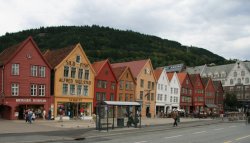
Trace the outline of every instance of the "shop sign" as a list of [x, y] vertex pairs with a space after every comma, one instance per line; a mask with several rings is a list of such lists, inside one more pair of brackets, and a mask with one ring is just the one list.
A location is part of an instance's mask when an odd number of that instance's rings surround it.
[[37, 102], [42, 103], [46, 102], [46, 99], [32, 99], [29, 98], [25, 99], [16, 99], [16, 102]]
[[82, 100], [83, 99], [75, 98], [69, 98], [69, 101], [72, 102], [81, 102]]
[[[76, 62], [74, 61], [70, 61], [66, 60], [66, 65], [71, 66], [76, 66]], [[88, 68], [89, 66], [90, 65], [83, 63], [78, 64], [80, 65], [80, 67]]]
[[61, 79], [60, 77], [59, 82], [73, 83], [74, 80], [76, 82], [74, 83], [81, 84], [86, 84], [91, 85], [91, 81], [82, 80], [76, 79], [62, 78]]

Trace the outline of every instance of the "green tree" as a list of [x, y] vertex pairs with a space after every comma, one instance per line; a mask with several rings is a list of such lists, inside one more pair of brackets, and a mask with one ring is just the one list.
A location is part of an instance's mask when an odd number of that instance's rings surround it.
[[227, 93], [225, 97], [224, 102], [225, 109], [230, 110], [236, 110], [238, 105], [238, 100], [235, 94], [229, 93]]

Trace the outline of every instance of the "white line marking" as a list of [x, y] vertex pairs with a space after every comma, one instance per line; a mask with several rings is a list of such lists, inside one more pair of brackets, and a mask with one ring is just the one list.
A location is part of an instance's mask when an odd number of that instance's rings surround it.
[[198, 134], [208, 132], [206, 131], [202, 131], [193, 133], [191, 134]]
[[136, 143], [145, 143], [149, 141], [140, 141], [138, 142], [133, 142]]
[[237, 141], [245, 138], [250, 137], [250, 135], [249, 135], [247, 136], [246, 136], [235, 139]]
[[172, 138], [176, 138], [181, 136], [183, 135], [176, 135], [177, 136], [164, 137], [167, 139]]
[[229, 126], [229, 128], [232, 128], [237, 126]]
[[216, 130], [223, 130], [225, 128], [216, 128], [218, 129], [213, 129]]

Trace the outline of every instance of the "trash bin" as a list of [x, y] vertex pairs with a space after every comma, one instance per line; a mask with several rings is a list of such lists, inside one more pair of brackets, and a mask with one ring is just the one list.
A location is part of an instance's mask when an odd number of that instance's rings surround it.
[[124, 127], [124, 118], [117, 118], [117, 127]]

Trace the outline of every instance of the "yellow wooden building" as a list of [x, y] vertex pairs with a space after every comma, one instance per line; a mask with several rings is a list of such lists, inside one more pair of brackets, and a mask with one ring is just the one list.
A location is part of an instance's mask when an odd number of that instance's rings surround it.
[[94, 87], [94, 82], [95, 72], [92, 67], [84, 51], [80, 44], [75, 45], [64, 48], [59, 49], [45, 52], [44, 56], [51, 65], [53, 69], [52, 72], [52, 96], [54, 96], [54, 103], [51, 107], [54, 115], [54, 118], [57, 119], [61, 116], [65, 118], [72, 118], [77, 117], [88, 118], [92, 116], [93, 109]]

